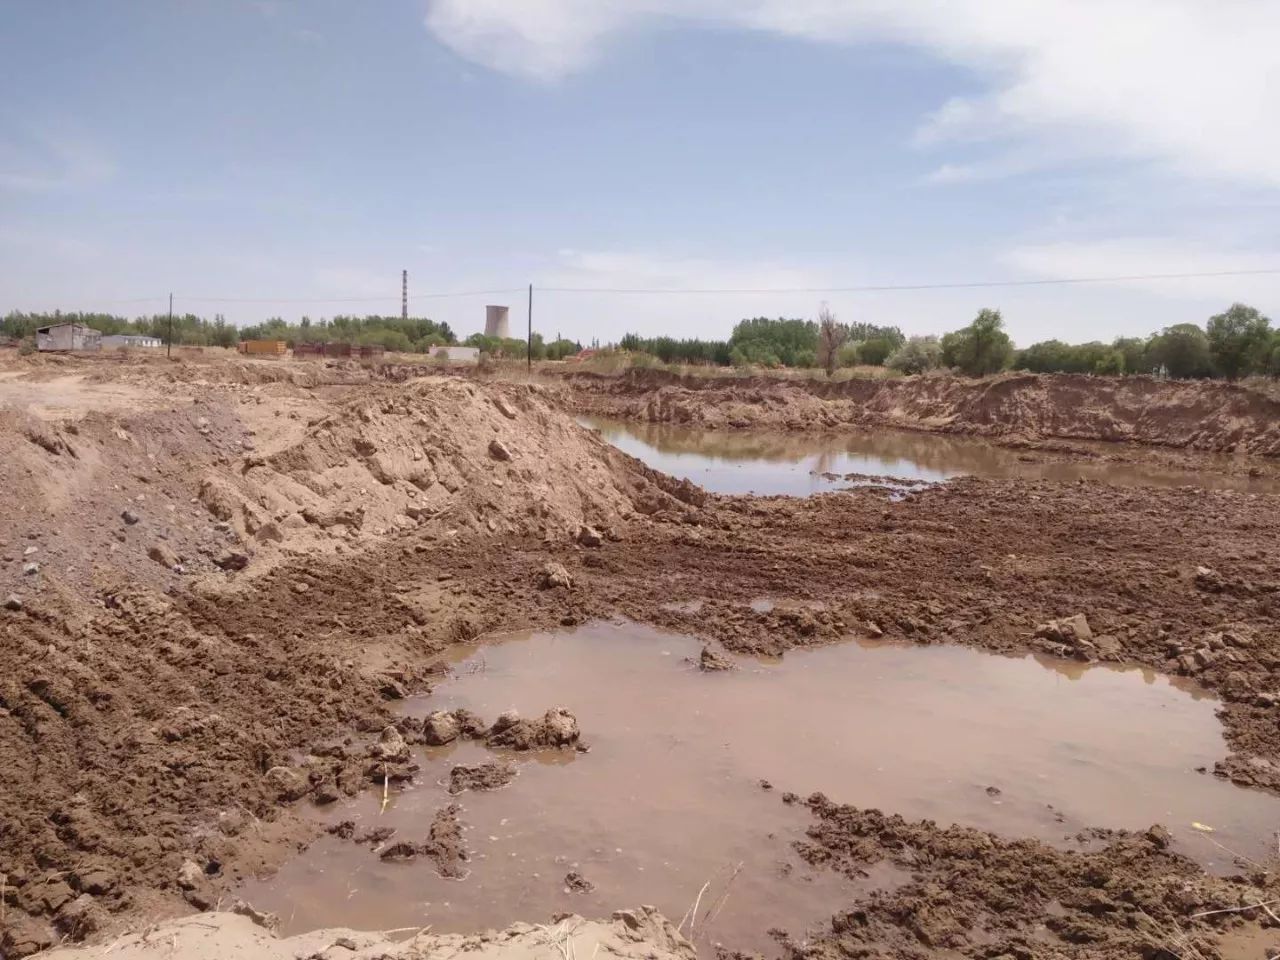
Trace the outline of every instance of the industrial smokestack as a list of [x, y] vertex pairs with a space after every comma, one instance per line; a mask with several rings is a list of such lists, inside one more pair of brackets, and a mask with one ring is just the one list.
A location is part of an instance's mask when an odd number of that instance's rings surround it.
[[402, 320], [407, 321], [408, 317], [407, 294], [407, 269], [402, 271]]
[[509, 338], [509, 310], [508, 306], [488, 305], [486, 309], [485, 336], [503, 339]]

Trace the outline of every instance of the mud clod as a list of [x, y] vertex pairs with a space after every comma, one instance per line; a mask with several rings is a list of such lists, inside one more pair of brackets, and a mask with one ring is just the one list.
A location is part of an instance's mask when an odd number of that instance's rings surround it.
[[522, 720], [512, 711], [499, 717], [485, 740], [490, 747], [501, 747], [521, 751], [554, 748], [572, 747], [579, 741], [580, 733], [578, 722], [572, 713], [562, 708], [553, 708], [538, 720]]
[[449, 792], [456, 795], [468, 790], [492, 790], [497, 789], [511, 782], [517, 776], [517, 767], [510, 762], [492, 761], [472, 766], [460, 765], [452, 767], [449, 779]]
[[573, 580], [567, 569], [562, 564], [555, 562], [548, 562], [542, 568], [539, 579], [540, 589], [551, 589], [559, 587], [568, 588], [572, 587]]

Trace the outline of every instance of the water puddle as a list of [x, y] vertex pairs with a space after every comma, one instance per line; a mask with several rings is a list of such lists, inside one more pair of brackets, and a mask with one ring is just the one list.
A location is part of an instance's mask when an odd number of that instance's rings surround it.
[[[1280, 493], [1280, 481], [1213, 472], [1166, 469], [1153, 464], [1102, 462], [1041, 462], [1019, 459], [1028, 455], [975, 438], [892, 430], [858, 431], [814, 435], [769, 431], [710, 431], [670, 425], [581, 418], [582, 425], [598, 430], [608, 442], [652, 467], [719, 493], [799, 496], [872, 484], [886, 487], [895, 497], [911, 492], [913, 485], [937, 483], [961, 475], [1074, 482], [1082, 478], [1122, 486], [1192, 486], [1263, 493]], [[1115, 452], [1109, 445], [1075, 443], [1107, 453]]]
[[[678, 921], [705, 885], [697, 941], [775, 954], [767, 930], [780, 926], [798, 937], [867, 889], [893, 886], [904, 877], [880, 867], [858, 883], [805, 866], [790, 846], [811, 822], [804, 808], [781, 803], [781, 791], [822, 791], [843, 802], [1061, 844], [1088, 825], [1142, 829], [1158, 821], [1170, 827], [1178, 848], [1215, 870], [1231, 870], [1228, 849], [1259, 859], [1268, 853], [1280, 814], [1280, 799], [1195, 772], [1227, 754], [1213, 698], [1145, 671], [991, 655], [962, 648], [845, 644], [791, 653], [776, 663], [741, 659], [737, 671], [704, 675], [690, 665], [701, 645], [687, 638], [624, 623], [592, 624], [566, 633], [522, 635], [459, 654], [451, 680], [407, 706], [415, 714], [463, 706], [490, 720], [510, 708], [530, 717], [562, 705], [578, 716], [590, 753], [511, 754], [520, 774], [505, 788], [450, 797], [444, 785], [452, 765], [493, 759], [493, 754], [472, 742], [421, 750], [422, 780], [379, 813], [380, 797], [369, 796], [321, 815], [329, 820], [357, 818], [359, 827], [395, 826], [397, 839], [423, 841], [435, 812], [453, 800], [461, 802], [471, 860], [465, 881], [442, 880], [427, 861], [384, 863], [368, 847], [326, 836], [271, 878], [248, 885], [242, 896], [283, 916], [285, 933], [333, 925], [380, 929], [431, 924], [436, 932], [465, 931], [547, 918], [561, 910], [601, 916], [620, 906], [652, 903]], [[569, 892], [564, 879], [575, 870], [596, 886], [590, 893]], [[1214, 827], [1212, 836], [1191, 828], [1193, 821]]]

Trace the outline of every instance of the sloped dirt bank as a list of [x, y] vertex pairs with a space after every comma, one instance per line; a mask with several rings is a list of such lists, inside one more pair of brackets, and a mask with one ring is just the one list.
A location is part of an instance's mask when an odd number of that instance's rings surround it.
[[1280, 457], [1280, 400], [1249, 386], [1215, 381], [1172, 381], [1141, 377], [1106, 378], [1081, 375], [1006, 374], [980, 380], [940, 375], [878, 380], [784, 380], [761, 377], [683, 377], [662, 371], [641, 370], [614, 377], [575, 373], [564, 377], [574, 407], [583, 414], [721, 429], [765, 427], [805, 430], [837, 429], [855, 425], [882, 426], [987, 436], [1013, 442], [1038, 443], [1054, 440], [1098, 440], [1205, 451], [1245, 453], [1260, 457]]

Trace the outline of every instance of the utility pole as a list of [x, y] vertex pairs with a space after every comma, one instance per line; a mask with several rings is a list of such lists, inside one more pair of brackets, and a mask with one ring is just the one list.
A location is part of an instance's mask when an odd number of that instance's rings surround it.
[[531, 373], [532, 355], [532, 310], [533, 288], [531, 282], [528, 287], [528, 311], [527, 316], [528, 320], [527, 337], [527, 368]]
[[407, 269], [402, 271], [402, 320], [407, 322], [408, 316], [407, 293]]
[[169, 293], [169, 300], [168, 327], [167, 350], [167, 359], [171, 359], [171, 355], [173, 335], [173, 294]]

